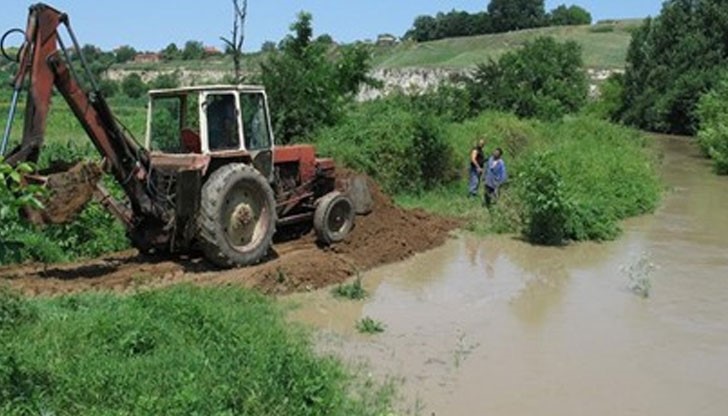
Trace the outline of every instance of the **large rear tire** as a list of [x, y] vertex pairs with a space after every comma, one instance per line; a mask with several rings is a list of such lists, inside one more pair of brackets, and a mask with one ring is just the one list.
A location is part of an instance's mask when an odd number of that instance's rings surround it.
[[198, 221], [198, 240], [206, 258], [215, 265], [226, 268], [238, 266], [246, 266], [258, 263], [266, 256], [271, 246], [276, 224], [276, 208], [274, 194], [266, 179], [252, 166], [241, 164], [232, 164], [221, 167], [213, 173], [202, 188], [200, 210]]
[[314, 228], [316, 232], [318, 241], [323, 244], [329, 245], [343, 241], [353, 228], [355, 215], [354, 205], [351, 199], [347, 196], [337, 191], [333, 191], [326, 195], [320, 199], [314, 214]]

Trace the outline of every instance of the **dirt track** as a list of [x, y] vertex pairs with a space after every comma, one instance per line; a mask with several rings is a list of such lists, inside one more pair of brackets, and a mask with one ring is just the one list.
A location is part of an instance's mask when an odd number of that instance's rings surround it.
[[0, 268], [0, 281], [5, 281], [29, 295], [58, 295], [92, 290], [124, 292], [143, 287], [161, 287], [184, 282], [218, 285], [232, 284], [255, 288], [270, 294], [281, 294], [315, 289], [342, 282], [354, 274], [377, 266], [402, 260], [416, 253], [428, 250], [444, 243], [453, 229], [457, 226], [455, 222], [418, 211], [408, 211], [395, 206], [374, 184], [370, 183], [374, 201], [374, 210], [370, 215], [357, 218], [356, 227], [345, 243], [328, 248], [318, 248], [311, 234], [300, 239], [275, 245], [271, 258], [260, 265], [232, 270], [217, 271], [200, 258], [159, 258], [143, 256], [132, 250], [85, 262], [57, 265], [35, 264]]

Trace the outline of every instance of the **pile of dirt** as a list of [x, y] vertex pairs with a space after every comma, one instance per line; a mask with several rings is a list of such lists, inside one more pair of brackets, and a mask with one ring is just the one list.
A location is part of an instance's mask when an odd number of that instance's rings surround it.
[[[146, 257], [132, 250], [85, 262], [60, 265], [30, 265], [0, 268], [0, 278], [30, 295], [56, 295], [92, 290], [106, 290], [125, 292], [145, 288], [162, 287], [184, 282], [205, 285], [232, 284], [255, 288], [270, 294], [283, 294], [316, 289], [340, 283], [357, 273], [379, 266], [403, 260], [416, 253], [425, 251], [443, 244], [458, 225], [455, 221], [416, 210], [406, 210], [399, 207], [372, 181], [368, 180], [374, 203], [373, 210], [369, 215], [357, 217], [355, 228], [345, 242], [331, 247], [318, 247], [312, 234], [297, 240], [275, 245], [271, 257], [260, 265], [225, 271], [216, 270], [200, 258], [170, 258]], [[341, 172], [342, 180], [351, 173]]]

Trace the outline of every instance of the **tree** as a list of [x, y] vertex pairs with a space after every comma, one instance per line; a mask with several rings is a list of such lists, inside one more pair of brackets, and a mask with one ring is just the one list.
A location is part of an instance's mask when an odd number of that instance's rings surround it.
[[236, 83], [242, 81], [241, 60], [245, 36], [244, 32], [247, 15], [247, 0], [242, 0], [242, 4], [239, 0], [232, 0], [233, 6], [233, 26], [230, 38], [220, 37], [226, 46], [226, 50], [232, 55], [233, 59]]
[[261, 79], [266, 88], [270, 102], [274, 127], [277, 138], [283, 143], [288, 143], [294, 140], [307, 138], [318, 128], [331, 125], [337, 122], [342, 115], [346, 104], [352, 100], [362, 83], [373, 83], [367, 75], [371, 66], [369, 50], [362, 46], [352, 46], [345, 48], [338, 57], [329, 57], [327, 46], [314, 40], [311, 14], [302, 12], [295, 23], [289, 27], [292, 33], [282, 40], [277, 51], [272, 51], [261, 65]]
[[426, 42], [435, 39], [437, 23], [436, 19], [431, 16], [423, 15], [417, 17], [414, 22], [413, 27], [404, 37], [415, 40], [417, 42]]
[[522, 49], [504, 54], [499, 60], [479, 65], [473, 77], [467, 83], [477, 111], [490, 108], [512, 112], [521, 117], [533, 117], [549, 120], [561, 118], [563, 115], [577, 111], [585, 104], [588, 90], [588, 83], [584, 72], [580, 46], [574, 42], [560, 43], [550, 37], [540, 37], [534, 41], [526, 43]]
[[713, 159], [714, 166], [717, 173], [724, 175], [728, 175], [728, 73], [724, 73], [721, 81], [717, 83], [716, 87], [702, 97], [699, 102], [697, 112], [700, 119], [700, 130], [698, 133], [698, 140], [702, 150], [708, 156]]
[[548, 19], [549, 25], [556, 26], [584, 25], [588, 25], [592, 23], [592, 15], [585, 9], [575, 5], [568, 7], [564, 4], [563, 4], [549, 12]]
[[143, 81], [140, 75], [136, 73], [132, 73], [123, 79], [121, 87], [124, 94], [131, 98], [138, 98], [142, 97], [145, 93], [147, 89], [146, 85]]
[[186, 42], [181, 54], [181, 58], [184, 60], [200, 60], [204, 58], [205, 54], [204, 47], [202, 43], [198, 41], [193, 41], [191, 40]]
[[177, 60], [181, 58], [181, 52], [175, 43], [171, 43], [163, 49], [161, 53], [162, 60], [169, 61]]
[[99, 81], [99, 88], [101, 92], [104, 97], [109, 98], [115, 96], [119, 89], [118, 83], [112, 80], [107, 79], [103, 79]]
[[698, 128], [698, 118], [695, 111], [700, 97], [715, 86], [722, 70], [728, 63], [728, 8], [725, 0], [670, 0], [665, 2], [659, 16], [645, 21], [640, 29], [634, 32], [627, 56], [627, 65], [624, 83], [624, 111], [621, 117], [622, 121], [646, 130], [678, 134], [694, 134]]
[[544, 0], [491, 0], [488, 6], [488, 12], [490, 16], [494, 31], [499, 32], [504, 32], [539, 27], [545, 25], [545, 9]]
[[133, 60], [137, 53], [137, 52], [132, 46], [125, 45], [116, 49], [115, 53], [115, 57], [116, 63], [124, 63]]
[[277, 49], [277, 45], [275, 42], [271, 41], [266, 41], [262, 44], [261, 48], [261, 52], [273, 52]]

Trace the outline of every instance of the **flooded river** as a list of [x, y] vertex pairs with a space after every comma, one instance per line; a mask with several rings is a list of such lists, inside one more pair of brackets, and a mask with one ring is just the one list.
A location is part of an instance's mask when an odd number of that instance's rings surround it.
[[[533, 247], [507, 236], [482, 240], [464, 235], [442, 247], [399, 264], [365, 274], [364, 281], [371, 298], [363, 302], [334, 301], [328, 291], [299, 295], [291, 299], [302, 306], [291, 313], [293, 319], [318, 326], [327, 348], [351, 362], [367, 362], [375, 374], [401, 378], [402, 413], [433, 415], [728, 415], [728, 180], [712, 175], [708, 164], [685, 138], [659, 138], [657, 146], [664, 154], [664, 181], [671, 188], [665, 195], [664, 204], [655, 215], [627, 221], [623, 238], [608, 244], [581, 244], [563, 248]], [[357, 334], [353, 323], [367, 315], [387, 325], [384, 334], [368, 337]], [[651, 282], [650, 298], [645, 299], [628, 290], [630, 285], [639, 280]]]

